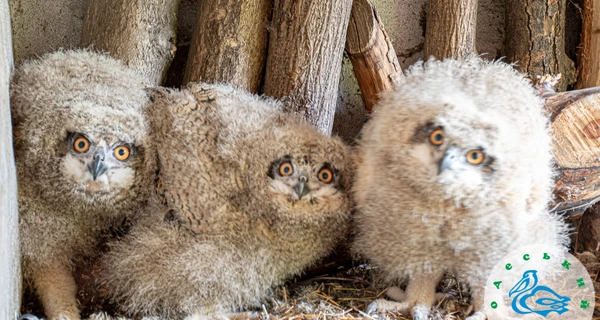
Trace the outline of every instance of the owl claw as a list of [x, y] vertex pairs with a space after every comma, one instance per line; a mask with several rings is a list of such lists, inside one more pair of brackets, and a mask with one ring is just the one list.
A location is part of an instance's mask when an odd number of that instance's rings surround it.
[[395, 311], [404, 312], [410, 309], [410, 306], [405, 302], [397, 302], [384, 299], [378, 299], [369, 304], [366, 310], [366, 314], [380, 313], [388, 311]]
[[17, 320], [40, 320], [37, 316], [30, 314], [24, 314]]

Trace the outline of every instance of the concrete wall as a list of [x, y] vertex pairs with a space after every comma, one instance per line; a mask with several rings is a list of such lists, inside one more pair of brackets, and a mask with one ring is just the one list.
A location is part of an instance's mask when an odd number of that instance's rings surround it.
[[[85, 0], [10, 0], [12, 17], [15, 55], [16, 64], [24, 59], [57, 49], [74, 47], [79, 43]], [[424, 26], [427, 0], [372, 0], [382, 18], [386, 28], [391, 37], [403, 70], [418, 60], [423, 58]], [[359, 91], [348, 59], [344, 59], [344, 63], [334, 127], [334, 132], [348, 141], [352, 141], [359, 131], [365, 117]], [[478, 14], [477, 39], [477, 48], [479, 53], [486, 53], [488, 58], [495, 58], [502, 55], [504, 20], [504, 2], [496, 0], [480, 0]], [[178, 41], [184, 51], [187, 47], [195, 17], [198, 0], [182, 0], [179, 16]], [[174, 70], [170, 76], [177, 78], [179, 70]], [[174, 68], [182, 68], [180, 62], [175, 61]], [[178, 81], [168, 81], [173, 84]]]

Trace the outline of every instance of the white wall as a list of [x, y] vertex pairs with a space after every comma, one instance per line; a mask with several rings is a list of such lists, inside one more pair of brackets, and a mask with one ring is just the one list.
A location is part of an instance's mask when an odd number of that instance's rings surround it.
[[9, 94], [9, 80], [13, 62], [10, 24], [8, 2], [7, 0], [0, 0], [0, 293], [0, 319], [16, 319], [19, 308], [20, 292], [18, 227], [16, 174], [12, 144], [12, 133], [10, 117]]

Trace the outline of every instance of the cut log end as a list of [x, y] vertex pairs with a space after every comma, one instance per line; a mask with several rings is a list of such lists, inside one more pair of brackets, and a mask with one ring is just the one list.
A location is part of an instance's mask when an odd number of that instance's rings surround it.
[[553, 144], [552, 148], [558, 172], [557, 180], [554, 192], [555, 198], [554, 206], [558, 212], [573, 214], [581, 212], [600, 199], [600, 111], [597, 107], [600, 103], [600, 87], [552, 94], [545, 95], [546, 104], [545, 109], [551, 120], [551, 130], [553, 137]]

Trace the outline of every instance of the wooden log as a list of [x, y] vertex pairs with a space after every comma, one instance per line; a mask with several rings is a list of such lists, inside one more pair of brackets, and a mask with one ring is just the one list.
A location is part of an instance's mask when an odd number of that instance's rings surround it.
[[600, 86], [600, 0], [583, 0], [583, 21], [581, 39], [581, 45], [579, 53], [579, 58], [580, 62], [579, 69], [579, 76], [577, 88], [587, 88], [596, 86]]
[[553, 144], [552, 148], [558, 172], [554, 193], [556, 201], [552, 207], [561, 213], [574, 214], [580, 213], [600, 199], [600, 87], [557, 93], [550, 92], [543, 95], [546, 101], [545, 109], [550, 116], [553, 139]]
[[532, 79], [549, 74], [553, 75], [561, 74], [561, 78], [556, 87], [557, 91], [565, 91], [567, 86], [575, 82], [576, 72], [573, 61], [565, 54], [565, 16], [567, 0], [542, 1], [536, 0], [506, 0], [506, 25], [505, 49], [508, 60], [512, 62], [518, 62], [518, 70], [529, 75]]
[[254, 93], [258, 93], [266, 60], [267, 38], [267, 25], [271, 9], [271, 0], [253, 0], [249, 1], [227, 0], [204, 0], [200, 2], [191, 42], [183, 83], [198, 81], [213, 83], [225, 82], [230, 83]]
[[379, 98], [379, 93], [390, 90], [402, 77], [402, 71], [390, 38], [386, 31], [379, 15], [369, 0], [353, 0], [345, 47], [347, 53], [350, 59], [360, 89], [367, 113], [371, 112]]
[[584, 252], [588, 251], [595, 252], [600, 252], [600, 205], [595, 205], [586, 210], [584, 214], [571, 217], [570, 221], [574, 228], [574, 232], [572, 238], [574, 238], [572, 242], [573, 246], [575, 252]]
[[429, 0], [426, 28], [424, 51], [424, 57], [427, 58], [433, 56], [439, 59], [447, 58], [451, 57], [456, 58], [462, 58], [476, 53], [476, 30], [477, 12], [478, 0]]
[[104, 0], [102, 1], [87, 1], [80, 47], [86, 47], [93, 46], [95, 49], [108, 52], [111, 56], [122, 61], [148, 79], [150, 84], [159, 85], [163, 83], [166, 73], [175, 53], [176, 21], [176, 14], [180, 0]]
[[344, 46], [352, 4], [352, 0], [275, 0], [274, 4], [264, 85], [264, 94], [284, 100], [290, 111], [301, 114], [306, 120], [324, 134], [331, 133], [336, 106]]
[[0, 165], [0, 278], [0, 287], [4, 293], [0, 301], [0, 319], [16, 319], [19, 313], [20, 299], [20, 272], [19, 233], [17, 202], [17, 189], [16, 170], [13, 149], [9, 91], [10, 76], [13, 68], [13, 53], [11, 36], [10, 15], [8, 0], [0, 0]]

